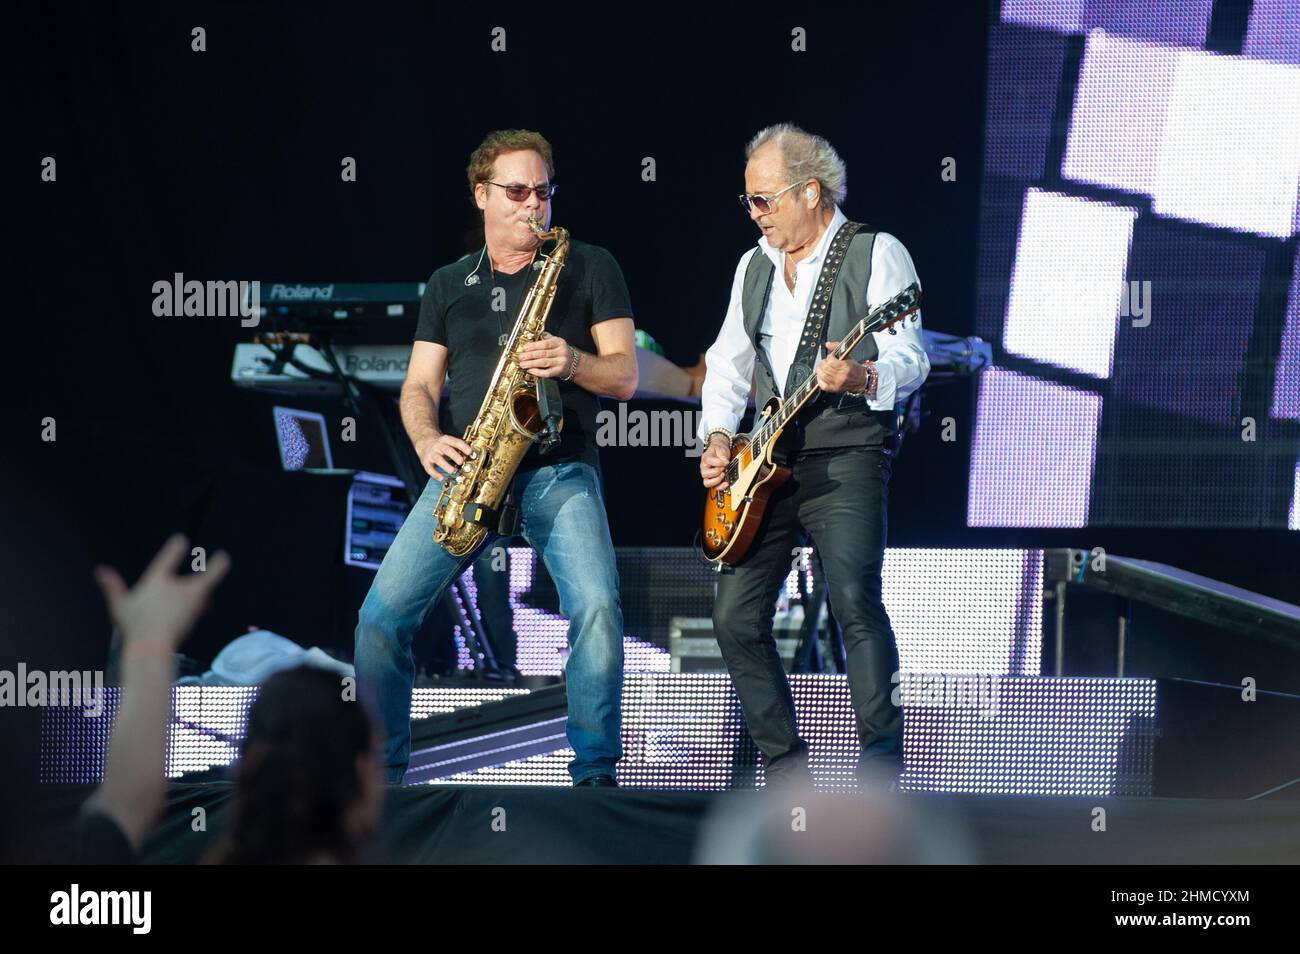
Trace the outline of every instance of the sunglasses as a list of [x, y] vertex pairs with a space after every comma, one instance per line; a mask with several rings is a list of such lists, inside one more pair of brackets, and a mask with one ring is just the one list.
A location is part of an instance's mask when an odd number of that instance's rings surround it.
[[526, 201], [531, 191], [535, 192], [539, 200], [543, 202], [549, 201], [554, 195], [557, 189], [557, 185], [552, 183], [537, 187], [531, 187], [521, 184], [503, 184], [484, 179], [486, 185], [494, 185], [503, 189], [510, 200], [516, 202]]
[[747, 213], [751, 212], [751, 206], [761, 214], [769, 213], [775, 205], [775, 201], [782, 195], [792, 189], [803, 184], [804, 179], [793, 183], [776, 193], [771, 195], [757, 194], [741, 194], [738, 199]]

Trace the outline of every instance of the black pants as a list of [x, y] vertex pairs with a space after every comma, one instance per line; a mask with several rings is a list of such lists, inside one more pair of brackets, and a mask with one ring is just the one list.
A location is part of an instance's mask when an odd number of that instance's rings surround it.
[[881, 598], [881, 573], [887, 530], [887, 490], [893, 456], [880, 448], [850, 448], [801, 455], [794, 463], [792, 478], [774, 494], [758, 537], [742, 563], [721, 573], [713, 613], [714, 630], [753, 738], [773, 772], [806, 758], [807, 746], [799, 736], [791, 693], [772, 633], [776, 597], [791, 568], [794, 549], [810, 536], [824, 567], [831, 610], [842, 628], [849, 686], [865, 765], [895, 771], [901, 768], [903, 720], [901, 708], [892, 703], [893, 678], [899, 667], [895, 638]]

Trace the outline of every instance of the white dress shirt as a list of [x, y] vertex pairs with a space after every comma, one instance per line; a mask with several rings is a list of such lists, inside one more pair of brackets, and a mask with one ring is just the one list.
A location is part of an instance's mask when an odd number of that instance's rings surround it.
[[[759, 331], [773, 370], [778, 388], [783, 388], [799, 342], [826, 251], [846, 216], [838, 208], [813, 252], [796, 264], [794, 292], [784, 283], [784, 253], [772, 248], [765, 236], [740, 259], [734, 278], [728, 308], [719, 336], [706, 355], [706, 375], [702, 390], [702, 410], [699, 436], [702, 443], [711, 429], [720, 428], [735, 432], [744, 413], [751, 390], [756, 355], [753, 343], [745, 333], [741, 302], [743, 280], [752, 255], [767, 254], [776, 271]], [[893, 326], [897, 334], [881, 331], [872, 333], [880, 354], [872, 361], [878, 373], [877, 393], [867, 401], [872, 410], [891, 410], [922, 385], [930, 369], [921, 334], [920, 311]], [[876, 308], [918, 279], [911, 258], [902, 243], [888, 233], [881, 232], [875, 237], [867, 296], [868, 307]], [[827, 353], [823, 347], [817, 357], [819, 363]]]

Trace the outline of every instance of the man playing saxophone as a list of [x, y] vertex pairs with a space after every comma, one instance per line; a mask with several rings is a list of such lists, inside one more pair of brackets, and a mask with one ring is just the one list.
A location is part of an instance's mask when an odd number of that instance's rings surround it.
[[[472, 449], [460, 436], [476, 417], [541, 260], [535, 225], [550, 228], [554, 170], [550, 143], [536, 131], [506, 130], [490, 133], [472, 154], [467, 172], [472, 199], [483, 216], [485, 247], [434, 272], [427, 285], [400, 403], [403, 423], [430, 480], [384, 559], [359, 613], [355, 659], [359, 693], [381, 717], [385, 765], [390, 781], [400, 782], [409, 762], [413, 637], [434, 601], [497, 534], [490, 531], [476, 550], [457, 558], [434, 541], [434, 511], [444, 479], [463, 465]], [[623, 626], [614, 553], [605, 512], [595, 436], [599, 394], [628, 400], [637, 386], [634, 328], [628, 291], [618, 264], [606, 249], [573, 240], [546, 323], [549, 336], [521, 347], [519, 366], [537, 378], [557, 380], [565, 411], [559, 441], [546, 455], [530, 449], [516, 473], [512, 495], [518, 516], [517, 532], [536, 550], [557, 587], [562, 612], [568, 617], [567, 735], [576, 757], [568, 766], [575, 786], [614, 786], [616, 764], [621, 756], [620, 713], [623, 667]], [[450, 382], [448, 431], [437, 426], [444, 379]]]

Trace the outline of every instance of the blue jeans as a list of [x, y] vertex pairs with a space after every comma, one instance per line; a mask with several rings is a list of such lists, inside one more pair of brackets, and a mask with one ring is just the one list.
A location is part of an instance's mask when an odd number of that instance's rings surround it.
[[[614, 775], [616, 762], [621, 758], [621, 699], [623, 672], [623, 626], [617, 572], [598, 471], [580, 461], [566, 461], [517, 473], [515, 487], [520, 516], [519, 533], [539, 555], [557, 588], [561, 611], [569, 620], [569, 656], [566, 668], [568, 706], [567, 737], [576, 754], [568, 769], [575, 783], [596, 775]], [[383, 756], [389, 781], [400, 782], [410, 762], [410, 705], [415, 669], [411, 650], [414, 636], [435, 601], [474, 559], [474, 553], [456, 559], [431, 538], [436, 524], [432, 515], [441, 487], [440, 479], [430, 479], [417, 506], [407, 517], [385, 557], [360, 610], [355, 655], [358, 694], [379, 716], [383, 738]], [[482, 547], [489, 546], [496, 536], [489, 532]]]

